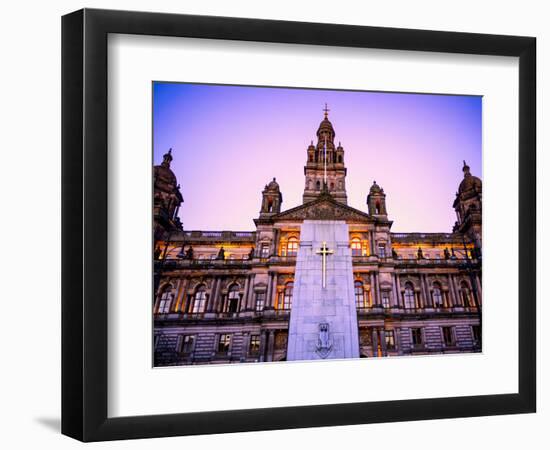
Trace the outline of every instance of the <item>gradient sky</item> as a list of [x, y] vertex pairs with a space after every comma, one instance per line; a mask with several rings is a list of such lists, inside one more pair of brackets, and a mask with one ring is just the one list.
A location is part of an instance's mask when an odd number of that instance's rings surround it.
[[340, 141], [345, 151], [345, 164], [348, 170], [347, 181], [348, 205], [366, 211], [366, 197], [374, 179], [385, 190], [389, 218], [394, 221], [392, 232], [450, 232], [456, 218], [452, 205], [462, 175], [462, 161], [467, 160], [473, 174], [482, 177], [481, 97], [437, 95], [209, 85], [155, 82], [153, 86], [154, 164], [160, 164], [163, 155], [170, 147], [174, 158], [172, 168], [180, 183], [184, 201], [179, 213], [185, 230], [255, 230], [252, 219], [258, 216], [261, 203], [261, 190], [275, 176], [283, 194], [283, 211], [302, 204], [306, 150], [312, 138], [316, 144], [316, 131], [323, 117], [322, 110], [326, 101], [330, 109], [329, 118], [336, 132], [336, 144]]

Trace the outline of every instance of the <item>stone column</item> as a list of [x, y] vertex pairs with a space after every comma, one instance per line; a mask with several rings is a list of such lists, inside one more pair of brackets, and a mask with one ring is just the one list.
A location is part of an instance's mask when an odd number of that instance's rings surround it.
[[244, 362], [248, 357], [249, 350], [250, 344], [250, 333], [248, 332], [243, 332], [243, 336], [241, 354], [241, 362]]
[[253, 305], [254, 303], [254, 292], [253, 288], [255, 275], [251, 274], [249, 277], [249, 283], [247, 296], [247, 300], [245, 308], [249, 311], [254, 309]]
[[271, 300], [270, 295], [271, 297], [271, 291], [273, 280], [273, 274], [272, 272], [268, 272], [268, 281], [266, 293], [266, 297], [264, 307], [264, 309], [269, 309]]
[[183, 303], [185, 298], [185, 294], [187, 289], [188, 283], [189, 282], [188, 278], [184, 278], [182, 281], [178, 294], [176, 302], [176, 306], [175, 310], [176, 312], [180, 312], [182, 311], [184, 306]]
[[371, 229], [371, 231], [369, 231], [369, 239], [370, 255], [375, 255], [375, 248], [374, 237], [374, 233]]
[[261, 362], [265, 361], [266, 341], [266, 331], [262, 330], [260, 334], [260, 338], [259, 357], [259, 361]]
[[457, 287], [456, 280], [456, 275], [452, 274], [451, 276], [452, 282], [452, 287], [454, 291], [455, 295], [455, 306], [459, 307], [463, 307], [462, 300], [460, 293]]
[[453, 278], [451, 274], [448, 274], [448, 277], [449, 289], [448, 289], [450, 297], [449, 300], [451, 308], [457, 305], [458, 305], [457, 299], [456, 298], [456, 294], [454, 288], [454, 282]]
[[380, 337], [382, 353], [383, 356], [387, 356], [387, 350], [385, 338], [385, 331], [384, 329], [380, 329]]
[[381, 296], [379, 278], [379, 273], [375, 273], [374, 276], [375, 281], [377, 302], [377, 306], [382, 307], [382, 303]]
[[427, 274], [421, 274], [421, 280], [424, 286], [425, 298], [425, 307], [432, 308], [433, 306], [432, 298], [431, 297], [428, 283], [427, 278]]
[[370, 290], [371, 296], [372, 306], [378, 305], [378, 301], [376, 289], [375, 276], [373, 272], [369, 272], [370, 280]]
[[393, 308], [398, 308], [399, 306], [399, 299], [397, 287], [397, 282], [395, 273], [393, 273], [392, 293], [391, 306]]
[[218, 278], [214, 278], [212, 282], [212, 287], [206, 310], [207, 313], [216, 312], [217, 308], [216, 301], [218, 288], [219, 280]]
[[177, 297], [178, 299], [179, 290], [181, 286], [181, 279], [177, 279], [176, 283], [175, 284], [173, 292], [174, 292], [174, 296], [170, 305], [170, 312], [172, 313], [176, 311]]
[[403, 353], [401, 339], [401, 329], [400, 327], [398, 328], [394, 328], [395, 338], [396, 342], [395, 340], [396, 349], [398, 353], [398, 355], [402, 355]]
[[278, 245], [280, 233], [280, 231], [279, 229], [275, 229], [273, 235], [273, 239], [271, 247], [271, 254], [274, 255], [278, 255]]
[[399, 275], [397, 272], [395, 275], [395, 281], [397, 293], [397, 304], [399, 307], [403, 307], [403, 303], [401, 295], [401, 288], [400, 284]]
[[480, 307], [482, 304], [482, 293], [481, 282], [480, 278], [478, 274], [475, 275], [475, 279], [477, 290], [477, 299]]
[[273, 361], [274, 343], [274, 337], [275, 333], [274, 329], [269, 331], [267, 349], [266, 361], [270, 362]]
[[240, 300], [238, 311], [239, 313], [243, 311], [243, 310], [247, 310], [248, 294], [249, 289], [250, 277], [251, 276], [247, 275], [245, 281], [243, 292], [243, 294]]
[[270, 295], [271, 298], [270, 303], [271, 308], [274, 308], [275, 306], [276, 297], [277, 293], [277, 286], [278, 278], [277, 273], [273, 273], [273, 278], [272, 285], [271, 287], [272, 291]]
[[373, 327], [371, 328], [372, 332], [372, 340], [373, 350], [373, 354], [375, 357], [378, 356], [378, 332], [376, 327]]

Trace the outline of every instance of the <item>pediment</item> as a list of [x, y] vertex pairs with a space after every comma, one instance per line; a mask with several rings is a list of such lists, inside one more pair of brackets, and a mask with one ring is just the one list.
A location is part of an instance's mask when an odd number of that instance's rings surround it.
[[275, 215], [272, 219], [278, 221], [325, 220], [340, 220], [360, 222], [375, 222], [374, 218], [361, 211], [338, 202], [331, 197], [324, 196], [319, 199], [307, 203]]

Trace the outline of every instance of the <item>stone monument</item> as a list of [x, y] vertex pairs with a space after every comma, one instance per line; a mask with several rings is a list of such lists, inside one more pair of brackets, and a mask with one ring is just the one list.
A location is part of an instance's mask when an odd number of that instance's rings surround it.
[[349, 247], [349, 233], [348, 226], [344, 221], [326, 220], [306, 220], [301, 224], [300, 245], [297, 256], [292, 307], [289, 326], [287, 360], [302, 360], [359, 358], [359, 349], [357, 315], [354, 298], [354, 288], [351, 251]]

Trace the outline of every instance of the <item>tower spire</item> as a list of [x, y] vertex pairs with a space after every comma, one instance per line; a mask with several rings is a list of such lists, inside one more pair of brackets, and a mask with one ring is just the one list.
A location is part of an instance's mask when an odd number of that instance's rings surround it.
[[324, 112], [324, 118], [327, 119], [328, 119], [328, 113], [330, 110], [329, 111], [328, 106], [326, 102], [325, 105], [325, 106], [323, 110]]

